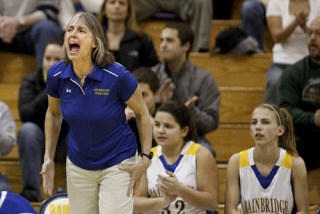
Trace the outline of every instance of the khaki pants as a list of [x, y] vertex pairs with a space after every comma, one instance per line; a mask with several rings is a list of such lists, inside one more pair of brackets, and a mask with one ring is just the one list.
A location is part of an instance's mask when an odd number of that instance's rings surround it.
[[[122, 171], [118, 168], [118, 165], [102, 170], [85, 170], [78, 167], [71, 163], [71, 162], [68, 158], [66, 167], [67, 173], [67, 187], [71, 214], [128, 214], [133, 212], [133, 198], [131, 194], [128, 198], [127, 193], [131, 178], [130, 174], [128, 172]], [[129, 159], [123, 162], [130, 160]]]

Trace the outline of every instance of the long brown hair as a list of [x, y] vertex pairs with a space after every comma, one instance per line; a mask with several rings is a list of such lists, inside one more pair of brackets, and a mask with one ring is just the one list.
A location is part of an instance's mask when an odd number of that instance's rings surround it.
[[[136, 18], [136, 14], [134, 6], [132, 2], [132, 0], [127, 0], [128, 6], [128, 15], [126, 18], [126, 26], [130, 28], [132, 30], [136, 32], [140, 32], [141, 30], [138, 25], [137, 22]], [[108, 17], [106, 17], [105, 12], [105, 7], [107, 3], [108, 0], [104, 0], [102, 5], [98, 14], [98, 19], [99, 21], [105, 29], [106, 31], [108, 28]]]

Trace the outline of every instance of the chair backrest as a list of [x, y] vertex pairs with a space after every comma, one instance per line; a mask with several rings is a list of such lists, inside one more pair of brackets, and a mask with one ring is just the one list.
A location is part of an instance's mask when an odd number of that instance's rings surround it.
[[48, 198], [43, 201], [39, 209], [39, 214], [48, 214], [55, 213], [66, 214], [70, 214], [70, 212], [69, 201], [67, 193], [59, 193]]

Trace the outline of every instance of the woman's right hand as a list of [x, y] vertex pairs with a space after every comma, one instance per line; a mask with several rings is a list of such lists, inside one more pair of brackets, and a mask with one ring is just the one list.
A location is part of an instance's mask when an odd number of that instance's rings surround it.
[[54, 185], [54, 170], [55, 172], [54, 165], [54, 161], [52, 160], [45, 160], [42, 166], [42, 169], [40, 174], [42, 175], [43, 185], [44, 193], [50, 196], [52, 195], [52, 193]]

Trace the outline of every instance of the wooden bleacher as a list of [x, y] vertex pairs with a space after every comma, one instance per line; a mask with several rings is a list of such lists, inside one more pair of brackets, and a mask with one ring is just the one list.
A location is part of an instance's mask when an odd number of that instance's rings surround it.
[[[249, 125], [251, 113], [254, 107], [263, 102], [266, 72], [271, 63], [271, 53], [261, 55], [245, 56], [221, 55], [215, 55], [191, 53], [190, 59], [193, 63], [211, 72], [215, 78], [221, 92], [220, 123], [218, 129], [214, 132], [207, 134], [208, 138], [217, 152], [217, 157], [220, 189], [219, 200], [219, 211], [223, 214], [225, 196], [226, 172], [227, 162], [231, 155], [254, 145], [250, 136]], [[18, 92], [22, 78], [35, 70], [35, 61], [33, 56], [21, 54], [15, 54], [4, 52], [0, 52], [0, 100], [4, 100], [9, 106], [14, 116], [18, 128], [22, 126], [18, 113]], [[0, 157], [0, 171], [8, 176], [10, 182], [15, 192], [19, 193], [21, 189], [21, 173], [17, 148], [15, 148], [8, 156]], [[241, 26], [239, 7], [244, 0], [236, 0], [232, 17], [232, 20], [213, 20], [210, 46], [213, 47], [216, 35], [222, 30], [230, 26]], [[148, 33], [152, 37], [157, 51], [159, 50], [160, 34], [161, 30], [165, 23], [163, 20], [152, 20], [141, 23], [141, 28]], [[319, 183], [320, 169], [308, 174], [310, 197], [310, 204], [320, 204], [320, 188]], [[55, 186], [65, 187], [65, 174], [63, 166], [59, 165], [57, 167]], [[315, 206], [309, 211], [314, 213], [317, 206]], [[34, 207], [38, 208], [40, 203], [33, 203]]]
[[[36, 70], [35, 57], [32, 55], [11, 53], [5, 52], [0, 52], [0, 99], [6, 103], [7, 103], [16, 122], [17, 131], [21, 127], [21, 123], [18, 112], [18, 95], [21, 82], [22, 78], [30, 74]], [[11, 152], [11, 153], [5, 156], [0, 156], [0, 172], [7, 176], [14, 192], [20, 193], [22, 188], [22, 179], [21, 170], [19, 162], [19, 156], [17, 146]], [[55, 184], [55, 188], [60, 187], [66, 189], [66, 178], [65, 167], [61, 164], [55, 164], [56, 171]], [[33, 206], [37, 211], [40, 206], [40, 203], [32, 203]], [[43, 198], [46, 198], [47, 196], [43, 194]]]

